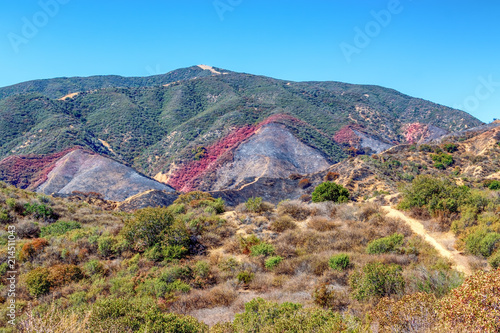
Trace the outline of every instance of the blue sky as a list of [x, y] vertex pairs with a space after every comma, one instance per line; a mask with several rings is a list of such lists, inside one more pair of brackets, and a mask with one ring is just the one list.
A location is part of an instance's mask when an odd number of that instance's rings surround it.
[[380, 0], [367, 1], [345, 0], [274, 0], [153, 0], [145, 1], [115, 0], [3, 0], [0, 4], [0, 87], [32, 79], [109, 74], [128, 76], [146, 76], [198, 64], [206, 64], [232, 70], [296, 81], [325, 80], [378, 85], [393, 88], [407, 94], [465, 110], [487, 123], [500, 115], [500, 1], [428, 0]]

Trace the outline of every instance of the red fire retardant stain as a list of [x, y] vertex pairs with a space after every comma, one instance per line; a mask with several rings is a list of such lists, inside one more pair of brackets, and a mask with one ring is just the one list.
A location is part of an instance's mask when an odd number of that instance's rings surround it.
[[405, 133], [405, 138], [408, 143], [412, 144], [417, 143], [419, 139], [426, 136], [427, 132], [427, 126], [423, 124], [416, 122], [418, 123], [411, 123], [406, 125], [403, 129]]
[[352, 129], [350, 125], [347, 125], [343, 127], [334, 135], [334, 139], [337, 143], [344, 144], [354, 145], [359, 139], [358, 137]]
[[67, 154], [77, 149], [83, 149], [80, 147], [73, 147], [60, 152], [48, 155], [34, 155], [36, 154], [24, 155], [10, 156], [0, 161], [0, 176], [9, 183], [24, 189], [34, 189], [46, 181], [49, 173], [55, 166], [55, 162]]
[[277, 114], [272, 116], [255, 126], [249, 125], [236, 129], [227, 136], [207, 148], [207, 153], [201, 160], [189, 162], [173, 173], [169, 179], [168, 184], [174, 188], [183, 192], [188, 192], [196, 189], [197, 181], [201, 178], [216, 165], [218, 159], [226, 153], [235, 149], [244, 141], [254, 134], [259, 129], [263, 126], [268, 124], [288, 121], [289, 122], [304, 123], [298, 119], [286, 114]]

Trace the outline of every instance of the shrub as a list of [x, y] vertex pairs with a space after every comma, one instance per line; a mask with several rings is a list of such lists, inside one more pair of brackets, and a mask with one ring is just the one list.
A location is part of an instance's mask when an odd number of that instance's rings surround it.
[[494, 191], [500, 190], [500, 181], [496, 180], [494, 180], [489, 184], [488, 188], [491, 190], [496, 190]]
[[489, 259], [489, 263], [493, 269], [496, 269], [500, 267], [500, 250], [497, 250]]
[[240, 332], [244, 333], [259, 332], [340, 332], [346, 330], [347, 326], [340, 314], [328, 310], [318, 309], [303, 309], [301, 304], [287, 303], [280, 304], [266, 301], [261, 298], [257, 298], [245, 304], [245, 312], [241, 314], [236, 314], [235, 319], [228, 332]]
[[38, 267], [28, 273], [25, 278], [26, 285], [29, 292], [33, 297], [38, 297], [43, 295], [49, 292], [51, 286], [49, 278], [50, 272], [47, 268], [43, 267]]
[[361, 271], [357, 271], [352, 274], [349, 279], [349, 284], [352, 290], [352, 297], [358, 300], [365, 300], [374, 297], [382, 297], [400, 293], [404, 289], [405, 283], [402, 274], [402, 270], [401, 266], [394, 264], [383, 264], [379, 262], [371, 263], [364, 266]]
[[478, 228], [473, 232], [466, 237], [465, 242], [466, 248], [468, 252], [474, 255], [488, 257], [500, 246], [500, 234], [498, 233], [490, 232], [486, 229]]
[[316, 286], [312, 294], [312, 296], [314, 303], [323, 308], [327, 308], [332, 309], [338, 311], [342, 311], [346, 309], [349, 304], [349, 295], [343, 290], [339, 290], [333, 286], [322, 282], [319, 286]]
[[261, 255], [268, 256], [272, 255], [275, 253], [275, 249], [273, 245], [266, 243], [263, 242], [253, 246], [250, 248], [250, 252], [252, 256], [257, 256]]
[[77, 229], [81, 229], [81, 224], [77, 222], [73, 221], [59, 221], [54, 223], [47, 226], [41, 228], [41, 232], [40, 235], [41, 237], [54, 236], [59, 236], [64, 234], [71, 230]]
[[316, 187], [312, 194], [312, 201], [315, 202], [331, 201], [340, 203], [348, 201], [349, 196], [349, 192], [344, 187], [333, 182], [324, 182]]
[[142, 251], [151, 246], [162, 241], [164, 239], [165, 233], [174, 223], [174, 218], [171, 212], [166, 208], [146, 208], [138, 210], [134, 214], [134, 218], [126, 222], [125, 226], [121, 231], [126, 240], [130, 242], [135, 249]]
[[350, 264], [350, 259], [348, 255], [343, 253], [342, 254], [338, 254], [331, 257], [328, 262], [329, 265], [332, 270], [336, 270], [340, 271], [344, 270], [348, 268]]
[[277, 207], [277, 211], [279, 215], [289, 215], [295, 219], [300, 221], [305, 219], [309, 216], [311, 212], [308, 206], [302, 202], [297, 200], [284, 200], [279, 203]]
[[398, 233], [394, 233], [394, 234], [389, 236], [377, 239], [372, 241], [368, 243], [366, 250], [367, 254], [378, 254], [392, 252], [398, 249], [402, 245], [404, 237], [403, 235]]
[[424, 144], [419, 146], [419, 151], [427, 152], [431, 152], [432, 151], [432, 147], [430, 145]]
[[456, 144], [450, 143], [445, 143], [443, 147], [445, 151], [447, 151], [449, 153], [453, 153], [457, 151], [458, 151], [458, 146]]
[[323, 216], [313, 216], [308, 220], [307, 225], [309, 228], [322, 232], [324, 232], [332, 230], [337, 226], [335, 222], [328, 218]]
[[168, 284], [172, 283], [177, 280], [188, 280], [190, 279], [192, 275], [192, 271], [190, 267], [188, 266], [169, 266], [161, 273], [159, 279], [164, 282]]
[[91, 308], [89, 323], [89, 329], [93, 332], [154, 332], [175, 333], [179, 332], [186, 333], [208, 333], [208, 326], [199, 322], [192, 317], [179, 315], [171, 313], [162, 313], [153, 301], [150, 300], [118, 298], [120, 299], [106, 299], [100, 300], [93, 304]]
[[447, 212], [457, 212], [461, 206], [467, 204], [471, 194], [470, 188], [466, 186], [458, 186], [454, 183], [446, 179], [440, 179], [425, 175], [419, 175], [413, 180], [411, 185], [402, 188], [403, 195], [403, 199], [399, 205], [399, 209], [408, 210], [414, 207], [426, 207], [430, 213], [434, 213], [439, 210]]
[[115, 238], [110, 236], [103, 236], [99, 238], [97, 242], [98, 246], [98, 251], [101, 256], [106, 257], [112, 255], [114, 252], [114, 248], [117, 242]]
[[301, 179], [298, 183], [299, 188], [304, 189], [309, 188], [307, 187], [311, 186], [311, 181], [307, 178], [303, 178], [305, 179]]
[[57, 218], [57, 216], [51, 208], [44, 204], [31, 203], [26, 203], [24, 206], [24, 215], [32, 215], [34, 218], [39, 219], [43, 218], [44, 220], [53, 219]]
[[83, 274], [80, 268], [77, 266], [69, 264], [58, 264], [49, 268], [49, 273], [48, 280], [51, 287], [56, 287], [64, 285], [71, 282], [75, 282], [79, 281], [83, 278]]
[[36, 238], [40, 236], [40, 229], [38, 225], [38, 223], [34, 223], [31, 221], [23, 221], [17, 224], [16, 228], [17, 236], [20, 238]]
[[436, 325], [438, 318], [438, 314], [439, 304], [436, 298], [433, 294], [421, 293], [414, 293], [416, 294], [406, 295], [400, 300], [396, 300], [389, 298], [384, 298], [379, 302], [374, 310], [369, 314], [373, 322], [378, 323], [379, 329], [383, 332], [431, 332]]
[[254, 277], [254, 273], [246, 271], [243, 271], [237, 274], [237, 280], [241, 283], [245, 284], [249, 284], [253, 279]]
[[253, 197], [247, 200], [245, 204], [246, 209], [251, 212], [258, 213], [262, 211], [263, 202], [261, 197], [257, 197], [253, 198]]
[[336, 172], [328, 172], [324, 177], [324, 181], [333, 181], [337, 180], [340, 176], [340, 174]]
[[98, 260], [96, 258], [85, 263], [84, 268], [87, 275], [91, 276], [104, 274], [105, 270], [104, 265]]
[[30, 242], [24, 244], [19, 254], [19, 260], [21, 261], [30, 260], [32, 259], [41, 252], [42, 252], [44, 248], [48, 246], [49, 244], [47, 240], [43, 238], [37, 238], [39, 239], [35, 239]]
[[166, 245], [168, 246], [164, 246], [163, 254], [163, 258], [168, 261], [174, 260], [181, 259], [187, 255], [188, 254], [188, 250], [185, 246], [179, 245]]
[[297, 225], [292, 218], [288, 215], [278, 217], [275, 221], [272, 222], [270, 226], [270, 230], [278, 232], [282, 232], [288, 230], [296, 229]]
[[4, 208], [0, 208], [0, 223], [5, 224], [10, 222], [11, 220], [11, 216], [10, 216], [8, 211]]
[[250, 253], [250, 249], [254, 246], [262, 242], [261, 241], [257, 236], [256, 236], [252, 234], [246, 237], [241, 237], [239, 238], [240, 246], [244, 255]]
[[442, 327], [442, 331], [450, 331], [456, 328], [460, 328], [465, 332], [479, 331], [484, 332], [496, 332], [500, 331], [500, 312], [498, 309], [500, 302], [500, 269], [488, 272], [478, 271], [466, 279], [464, 283], [442, 299], [440, 303], [440, 308], [439, 315]]
[[208, 277], [210, 272], [210, 264], [205, 261], [197, 261], [193, 270], [195, 275], [196, 276], [202, 279], [204, 279]]
[[272, 256], [274, 257], [269, 257], [265, 262], [265, 267], [270, 270], [271, 270], [275, 267], [284, 260], [283, 259], [281, 256]]
[[[431, 158], [435, 163], [435, 167], [439, 169], [444, 169], [449, 166], [450, 166], [454, 163], [453, 156], [448, 154], [442, 153], [438, 154], [433, 154], [432, 153]], [[439, 165], [440, 167], [437, 166]]]
[[12, 210], [16, 207], [16, 200], [13, 198], [7, 198], [6, 200], [6, 204], [9, 209]]

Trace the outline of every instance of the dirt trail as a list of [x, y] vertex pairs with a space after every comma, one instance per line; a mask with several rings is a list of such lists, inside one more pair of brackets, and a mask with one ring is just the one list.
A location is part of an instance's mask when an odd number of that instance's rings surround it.
[[246, 187], [255, 183], [265, 175], [268, 170], [270, 162], [270, 158], [269, 157], [265, 157], [266, 161], [266, 166], [265, 164], [264, 169], [260, 176], [256, 178], [252, 182], [245, 184], [238, 189], [238, 191], [241, 190]]
[[453, 267], [458, 271], [463, 272], [467, 276], [471, 274], [472, 272], [469, 266], [467, 258], [456, 250], [451, 251], [447, 249], [443, 242], [442, 238], [447, 238], [445, 237], [441, 237], [437, 238], [432, 236], [429, 232], [425, 230], [424, 225], [419, 221], [415, 219], [411, 218], [407, 216], [401, 212], [395, 209], [390, 206], [382, 206], [383, 209], [388, 212], [387, 216], [401, 219], [407, 223], [415, 234], [420, 235], [427, 242], [432, 246], [444, 257], [448, 259], [454, 263]]

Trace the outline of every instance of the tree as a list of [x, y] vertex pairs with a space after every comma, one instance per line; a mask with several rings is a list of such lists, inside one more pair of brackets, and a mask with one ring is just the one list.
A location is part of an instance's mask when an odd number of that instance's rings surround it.
[[333, 182], [324, 182], [316, 187], [312, 194], [312, 201], [315, 202], [331, 201], [339, 203], [347, 202], [349, 197], [349, 191], [342, 186]]

